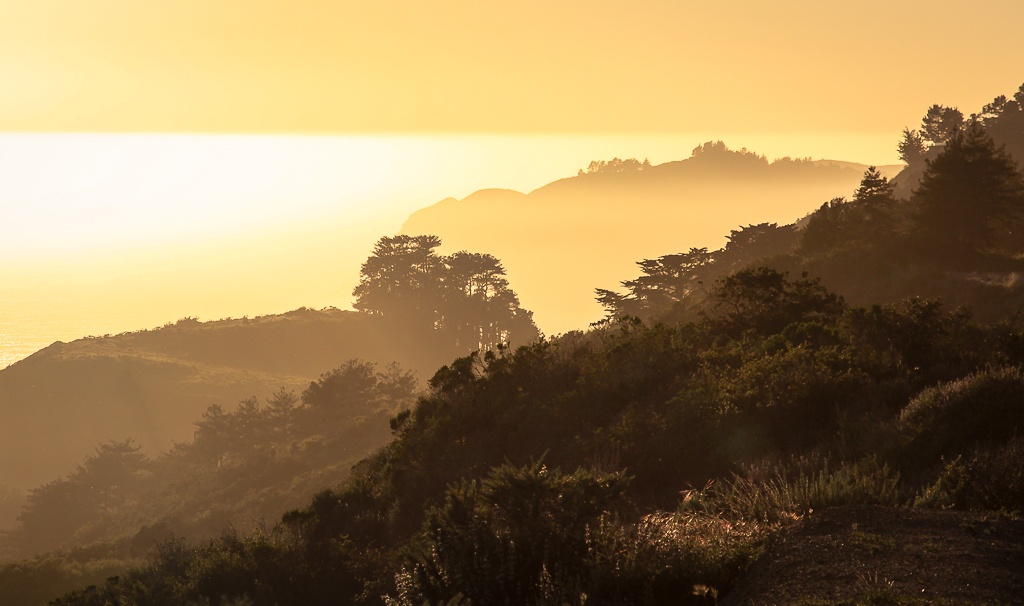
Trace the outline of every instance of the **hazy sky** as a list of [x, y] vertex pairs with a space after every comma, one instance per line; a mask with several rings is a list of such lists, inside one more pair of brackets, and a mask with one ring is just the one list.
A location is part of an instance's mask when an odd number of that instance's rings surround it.
[[243, 0], [1, 0], [0, 11], [0, 130], [268, 132], [721, 132], [898, 132], [934, 101], [972, 109], [1020, 85], [1024, 54], [1020, 41], [1024, 3], [1011, 0], [659, 0], [636, 2], [600, 0], [453, 1]]

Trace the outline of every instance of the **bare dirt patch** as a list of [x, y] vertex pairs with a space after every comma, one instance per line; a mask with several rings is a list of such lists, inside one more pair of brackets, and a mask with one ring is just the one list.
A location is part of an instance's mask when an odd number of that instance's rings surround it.
[[895, 605], [999, 605], [1024, 604], [1024, 519], [993, 513], [981, 513], [875, 507], [839, 507], [812, 513], [785, 531], [753, 566], [735, 589], [720, 603], [724, 606], [846, 606], [878, 604]]

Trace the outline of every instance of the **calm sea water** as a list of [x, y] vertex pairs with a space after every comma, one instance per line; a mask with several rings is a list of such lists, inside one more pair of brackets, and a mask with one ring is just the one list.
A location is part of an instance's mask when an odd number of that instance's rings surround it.
[[55, 341], [81, 332], [81, 327], [77, 321], [62, 321], [58, 318], [48, 321], [42, 318], [30, 318], [20, 313], [12, 314], [9, 309], [22, 309], [32, 303], [24, 301], [13, 301], [0, 299], [0, 368], [5, 368], [9, 365], [28, 356]]
[[69, 313], [52, 310], [52, 301], [0, 298], [0, 369], [5, 368], [11, 364], [25, 358], [57, 341], [68, 342], [85, 336], [105, 334], [107, 327], [112, 326], [111, 318], [83, 316], [79, 313]]

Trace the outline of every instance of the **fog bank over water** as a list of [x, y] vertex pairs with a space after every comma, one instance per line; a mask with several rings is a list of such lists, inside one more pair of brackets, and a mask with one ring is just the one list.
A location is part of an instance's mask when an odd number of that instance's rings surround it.
[[282, 312], [302, 306], [348, 308], [360, 265], [379, 236], [396, 233], [410, 213], [448, 197], [463, 198], [482, 188], [504, 188], [527, 192], [586, 167], [591, 160], [636, 157], [656, 164], [685, 158], [703, 141], [722, 139], [732, 148], [746, 147], [771, 159], [783, 156], [825, 158], [886, 165], [896, 160], [894, 134], [750, 135], [697, 133], [676, 135], [546, 136], [340, 136], [37, 134], [0, 134], [0, 203], [5, 217], [0, 247], [0, 368], [56, 340], [150, 328], [190, 315], [205, 320]]

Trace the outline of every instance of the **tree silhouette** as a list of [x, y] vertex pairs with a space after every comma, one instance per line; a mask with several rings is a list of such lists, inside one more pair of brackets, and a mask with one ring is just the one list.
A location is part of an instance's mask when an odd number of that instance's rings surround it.
[[964, 125], [963, 114], [958, 109], [937, 105], [931, 105], [922, 121], [921, 134], [924, 139], [935, 144], [944, 144], [961, 131]]
[[434, 252], [441, 243], [440, 237], [429, 235], [414, 236], [399, 235], [378, 239], [371, 256], [362, 264], [359, 283], [353, 291], [355, 309], [375, 315], [406, 319], [415, 324], [430, 324], [440, 298], [438, 273], [443, 260]]
[[202, 418], [194, 423], [195, 427], [191, 451], [203, 462], [214, 468], [218, 468], [225, 462], [231, 441], [230, 415], [218, 404], [211, 404], [202, 414]]
[[854, 195], [854, 200], [859, 201], [869, 201], [892, 198], [893, 189], [887, 178], [882, 175], [873, 165], [866, 170], [859, 186]]
[[950, 139], [943, 152], [928, 164], [915, 198], [919, 206], [917, 219], [925, 237], [934, 247], [949, 250], [979, 251], [1004, 246], [1021, 250], [1021, 229], [1024, 222], [1024, 181], [1012, 158], [996, 145], [980, 125], [975, 124]]
[[642, 163], [633, 157], [625, 160], [616, 157], [608, 161], [591, 161], [585, 172], [582, 168], [577, 175], [580, 176], [587, 174], [612, 174], [635, 173], [650, 169], [651, 165], [647, 158]]
[[107, 513], [124, 507], [124, 503], [146, 477], [149, 461], [132, 439], [103, 443], [66, 478], [54, 481], [29, 492], [27, 503], [18, 518], [21, 525], [18, 531], [18, 541], [39, 549], [52, 549], [74, 541], [76, 532], [84, 525]]
[[443, 277], [445, 294], [441, 311], [442, 330], [454, 339], [457, 348], [485, 349], [508, 340], [509, 334], [530, 335], [536, 331], [532, 324], [532, 314], [520, 308], [517, 295], [511, 290], [505, 277], [505, 270], [498, 259], [490, 255], [460, 251], [442, 259], [445, 272]]
[[992, 103], [986, 105], [980, 114], [972, 117], [983, 125], [986, 131], [998, 145], [1004, 145], [1007, 152], [1019, 162], [1024, 162], [1024, 83], [1011, 99], [1004, 96], [996, 97]]
[[761, 223], [743, 226], [735, 230], [731, 230], [725, 248], [715, 254], [715, 261], [723, 265], [726, 271], [736, 270], [749, 265], [756, 261], [787, 252], [795, 242], [796, 235], [793, 225], [781, 226], [775, 223]]
[[654, 260], [646, 259], [636, 263], [641, 267], [642, 275], [636, 279], [621, 282], [630, 293], [624, 295], [605, 289], [596, 289], [598, 302], [604, 307], [609, 317], [635, 316], [646, 319], [660, 316], [668, 312], [674, 304], [682, 300], [700, 286], [704, 269], [712, 263], [713, 259], [707, 248], [691, 248], [689, 252], [662, 256]]
[[779, 332], [792, 323], [821, 318], [835, 318], [842, 312], [843, 302], [841, 298], [821, 286], [819, 279], [808, 279], [806, 272], [797, 280], [790, 280], [787, 273], [764, 267], [745, 269], [718, 280], [711, 292], [712, 305], [708, 314], [726, 332], [736, 336], [749, 331], [763, 335]]
[[530, 311], [521, 308], [517, 295], [509, 287], [504, 268], [498, 259], [490, 255], [460, 251], [448, 256], [437, 255], [435, 250], [442, 243], [439, 238], [431, 235], [419, 236], [400, 235], [381, 238], [375, 246], [372, 254], [362, 266], [359, 284], [352, 293], [356, 298], [354, 306], [357, 310], [395, 320], [409, 330], [430, 334], [460, 351], [491, 348], [514, 338], [518, 343], [526, 343], [539, 336]]
[[903, 137], [897, 148], [898, 150], [900, 159], [908, 165], [914, 165], [923, 159], [927, 149], [927, 145], [919, 132], [904, 128], [903, 133]]
[[850, 230], [852, 210], [850, 205], [845, 198], [837, 197], [826, 202], [817, 210], [811, 214], [801, 235], [800, 246], [805, 253], [816, 254], [834, 249], [837, 243], [844, 239]]
[[875, 166], [871, 166], [865, 172], [861, 182], [854, 194], [852, 203], [858, 212], [856, 232], [853, 236], [867, 242], [891, 236], [894, 231], [893, 223], [894, 219], [896, 202], [894, 195], [894, 188], [887, 178], [880, 173]]

